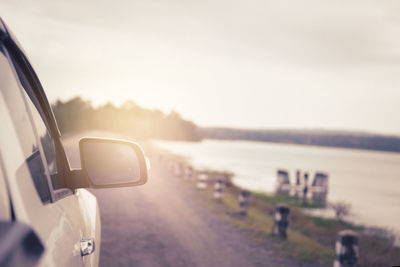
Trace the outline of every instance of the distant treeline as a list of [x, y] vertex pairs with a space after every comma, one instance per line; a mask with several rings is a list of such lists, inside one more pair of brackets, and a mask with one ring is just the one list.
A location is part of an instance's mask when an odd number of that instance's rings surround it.
[[192, 122], [182, 119], [178, 113], [174, 112], [166, 114], [159, 110], [152, 110], [143, 108], [136, 104], [132, 101], [128, 101], [119, 108], [110, 103], [105, 104], [96, 108], [92, 106], [90, 101], [86, 101], [78, 96], [67, 101], [58, 101], [52, 105], [53, 110], [61, 133], [73, 133], [91, 130], [99, 130], [114, 131], [122, 133], [126, 133], [137, 138], [154, 138], [170, 140], [180, 140], [197, 141], [201, 140], [197, 126]]
[[242, 140], [310, 145], [374, 150], [400, 152], [400, 137], [351, 132], [316, 130], [251, 130], [227, 128], [203, 128], [196, 126], [193, 122], [183, 119], [176, 111], [166, 114], [159, 110], [144, 109], [132, 101], [128, 101], [119, 107], [110, 103], [94, 108], [89, 101], [76, 97], [64, 102], [58, 100], [52, 107], [62, 134], [73, 133], [91, 130], [115, 131], [128, 134], [137, 138], [151, 138], [169, 140], [198, 141], [203, 139]]
[[269, 142], [308, 145], [323, 146], [347, 148], [374, 150], [400, 152], [400, 137], [396, 136], [390, 136], [364, 133], [320, 130], [247, 130], [227, 128], [200, 128], [201, 137], [211, 139], [234, 140], [245, 140]]

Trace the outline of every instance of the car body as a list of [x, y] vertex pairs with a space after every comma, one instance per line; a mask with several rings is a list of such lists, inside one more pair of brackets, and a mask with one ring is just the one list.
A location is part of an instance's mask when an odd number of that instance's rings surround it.
[[[49, 266], [98, 266], [101, 240], [101, 229], [99, 209], [95, 196], [84, 188], [100, 188], [141, 185], [147, 181], [147, 168], [143, 152], [137, 144], [119, 140], [87, 138], [80, 141], [82, 163], [89, 167], [78, 170], [71, 169], [61, 141], [61, 136], [52, 111], [40, 82], [18, 42], [4, 23], [0, 19], [0, 119], [1, 123], [0, 146], [0, 234], [0, 266], [16, 266], [21, 264], [21, 255], [28, 252], [27, 259], [29, 263], [29, 255], [39, 255], [35, 261], [31, 261], [32, 265]], [[98, 157], [91, 150], [113, 151], [116, 146], [132, 149], [137, 155], [126, 162], [104, 163], [108, 157]], [[102, 181], [99, 173], [117, 173], [123, 171], [126, 164], [134, 164], [136, 178], [124, 181]], [[27, 235], [31, 237], [33, 232], [44, 248], [40, 251], [40, 244], [28, 242], [22, 250], [11, 246], [6, 240], [16, 241], [17, 236]], [[1, 225], [19, 225], [14, 232]], [[102, 161], [104, 166], [95, 165]], [[21, 254], [10, 255], [16, 251]], [[120, 165], [115, 168], [113, 164]], [[129, 171], [133, 173], [130, 165]]]

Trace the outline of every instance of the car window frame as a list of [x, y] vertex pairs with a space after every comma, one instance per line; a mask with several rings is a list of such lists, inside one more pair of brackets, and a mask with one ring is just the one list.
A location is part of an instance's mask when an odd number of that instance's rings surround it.
[[[26, 95], [22, 95], [27, 109], [30, 113], [29, 104], [25, 101], [32, 101], [33, 105], [41, 117], [54, 143], [58, 173], [53, 177], [48, 177], [50, 178], [48, 182], [50, 191], [51, 203], [68, 196], [74, 194], [74, 190], [68, 187], [66, 183], [70, 172], [69, 164], [60, 137], [61, 136], [51, 108], [38, 78], [28, 60], [22, 51], [10, 36], [7, 38], [2, 38], [5, 54], [12, 68], [21, 89], [25, 91], [27, 95], [30, 99], [25, 99]], [[60, 188], [54, 188], [53, 179], [58, 180], [65, 185]], [[34, 127], [37, 127], [32, 117], [32, 114], [28, 114]], [[27, 83], [23, 82], [20, 75], [22, 75], [27, 81]], [[41, 152], [43, 155], [43, 148]], [[48, 169], [47, 163], [46, 168]]]

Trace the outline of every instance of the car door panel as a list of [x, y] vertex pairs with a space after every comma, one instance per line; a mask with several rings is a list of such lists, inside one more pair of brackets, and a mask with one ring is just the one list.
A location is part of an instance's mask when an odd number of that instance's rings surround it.
[[[2, 123], [2, 129], [0, 137], [0, 150], [4, 171], [9, 187], [16, 219], [30, 225], [35, 231], [47, 248], [41, 261], [42, 266], [83, 266], [83, 260], [77, 248], [79, 248], [80, 237], [76, 230], [72, 228], [73, 224], [70, 217], [65, 215], [65, 211], [61, 207], [55, 203], [43, 203], [35, 187], [31, 174], [36, 168], [29, 167], [27, 161], [29, 149], [22, 149], [21, 139], [25, 142], [24, 146], [29, 148], [29, 138], [36, 138], [36, 142], [32, 141], [31, 150], [33, 155], [39, 151], [42, 162], [45, 162], [43, 151], [41, 147], [30, 118], [28, 108], [25, 104], [19, 83], [11, 71], [9, 63], [2, 53], [0, 53], [0, 88], [1, 92], [0, 99], [0, 116]], [[15, 126], [25, 125], [23, 128]], [[19, 108], [19, 112], [13, 112]], [[46, 169], [46, 165], [41, 167]], [[48, 175], [48, 169], [45, 174]]]
[[99, 210], [95, 196], [85, 189], [78, 189], [74, 194], [57, 201], [56, 204], [60, 207], [71, 222], [73, 229], [79, 229], [80, 240], [84, 238], [93, 238], [95, 242], [95, 252], [82, 258], [85, 266], [98, 266], [99, 258], [101, 234]]

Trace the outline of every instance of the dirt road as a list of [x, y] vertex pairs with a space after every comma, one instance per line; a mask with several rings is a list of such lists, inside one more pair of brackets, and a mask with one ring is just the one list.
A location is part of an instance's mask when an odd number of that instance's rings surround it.
[[[197, 190], [180, 179], [169, 175], [155, 164], [153, 164], [148, 183], [140, 187], [96, 190], [90, 190], [96, 195], [100, 207], [102, 227], [102, 238], [100, 258], [100, 266], [149, 266], [153, 267], [162, 266], [292, 266], [298, 265], [295, 261], [287, 259], [279, 259], [272, 251], [263, 246], [257, 245], [241, 231], [220, 218], [210, 210], [201, 204], [205, 194]], [[72, 165], [78, 168], [77, 147], [69, 151], [73, 155]]]

